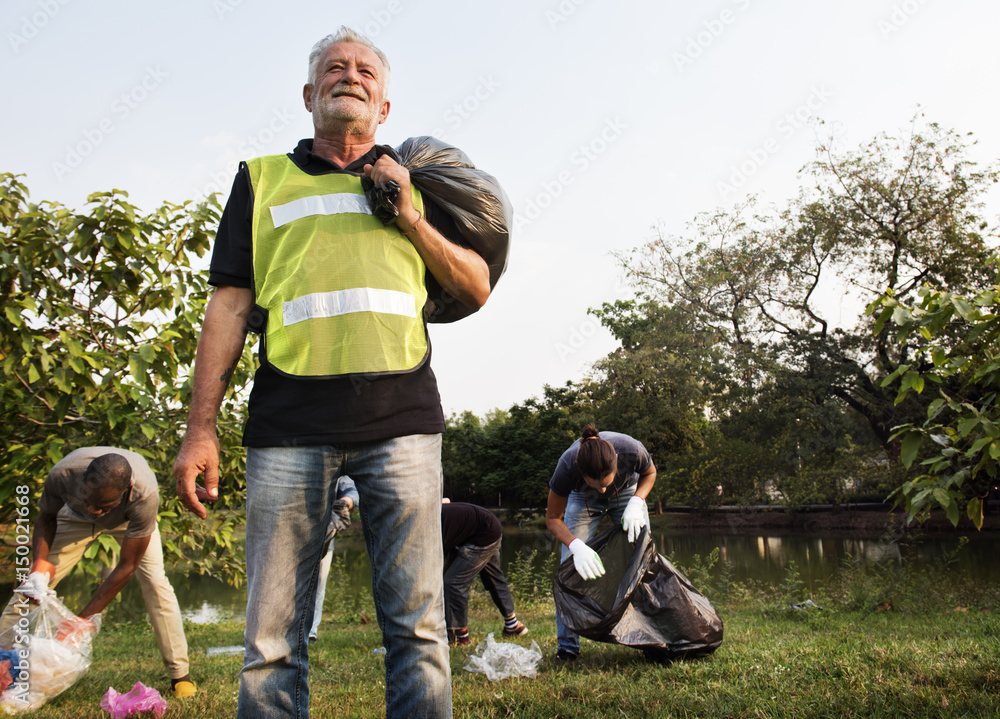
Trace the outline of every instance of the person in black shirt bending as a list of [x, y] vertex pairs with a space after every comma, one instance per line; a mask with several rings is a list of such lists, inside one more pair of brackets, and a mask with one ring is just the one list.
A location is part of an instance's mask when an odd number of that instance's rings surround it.
[[528, 629], [517, 619], [510, 590], [500, 566], [500, 549], [502, 538], [502, 525], [494, 514], [479, 506], [466, 503], [451, 503], [446, 500], [442, 505], [442, 527], [445, 562], [444, 580], [445, 588], [445, 609], [449, 641], [453, 645], [466, 645], [471, 643], [468, 626], [468, 601], [470, 588], [477, 574], [504, 619], [503, 635], [510, 637], [527, 635]]

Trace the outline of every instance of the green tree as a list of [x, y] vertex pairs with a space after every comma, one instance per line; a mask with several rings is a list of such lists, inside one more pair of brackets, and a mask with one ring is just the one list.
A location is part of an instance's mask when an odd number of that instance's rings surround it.
[[584, 424], [594, 419], [595, 409], [587, 387], [568, 383], [562, 387], [545, 386], [542, 398], [531, 398], [504, 411], [493, 411], [483, 423], [468, 413], [450, 422], [444, 437], [443, 460], [446, 486], [451, 496], [491, 506], [516, 507], [544, 507], [548, 494], [548, 483], [559, 457], [579, 435]]
[[467, 410], [460, 415], [448, 417], [442, 443], [442, 467], [444, 479], [444, 495], [455, 501], [471, 501], [475, 503], [482, 499], [477, 495], [481, 473], [478, 466], [479, 450], [485, 430], [479, 418]]
[[701, 510], [710, 510], [723, 504], [750, 507], [769, 503], [768, 486], [777, 471], [775, 457], [767, 447], [743, 440], [725, 437], [717, 432], [709, 432], [704, 446], [673, 456], [670, 461], [658, 466], [658, 479], [652, 494], [654, 500], [672, 504], [693, 506]]
[[828, 414], [830, 402], [837, 413], [857, 412], [893, 459], [900, 449], [893, 428], [922, 415], [924, 404], [913, 394], [896, 403], [896, 393], [883, 385], [883, 380], [911, 361], [909, 347], [892, 341], [888, 327], [876, 327], [863, 308], [888, 288], [900, 302], [914, 297], [923, 282], [953, 291], [980, 290], [989, 282], [986, 262], [995, 233], [981, 216], [983, 194], [998, 179], [994, 168], [980, 169], [968, 159], [967, 139], [932, 124], [898, 137], [881, 135], [857, 151], [840, 153], [829, 144], [818, 147], [818, 160], [807, 167], [802, 193], [783, 210], [759, 210], [753, 202], [733, 210], [698, 216], [684, 239], [661, 234], [648, 244], [618, 257], [640, 292], [690, 318], [693, 333], [719, 342], [726, 348], [724, 368], [709, 405], [712, 417], [721, 419], [764, 401], [771, 386], [798, 387], [812, 406]]
[[711, 395], [711, 386], [720, 361], [719, 344], [713, 334], [696, 332], [687, 314], [643, 297], [638, 300], [605, 303], [600, 310], [591, 310], [620, 342], [620, 348], [594, 364], [592, 390], [598, 427], [625, 433], [641, 441], [654, 457], [663, 457], [701, 445], [706, 405]]
[[963, 509], [978, 529], [983, 523], [983, 501], [1000, 478], [1000, 357], [997, 353], [1000, 342], [1000, 280], [972, 296], [924, 285], [918, 293], [917, 302], [906, 303], [888, 292], [871, 304], [869, 311], [876, 319], [878, 332], [895, 328], [895, 342], [909, 349], [910, 362], [898, 366], [882, 383], [889, 387], [898, 387], [897, 401], [903, 401], [910, 393], [935, 395], [922, 422], [906, 423], [897, 428], [902, 444], [902, 462], [907, 466], [921, 466], [924, 472], [901, 486], [898, 492], [912, 518], [925, 516], [935, 505], [943, 508], [954, 525], [958, 523]]
[[[160, 524], [167, 561], [185, 562], [195, 571], [238, 581], [244, 567], [231, 538], [242, 522], [240, 512], [244, 486], [239, 436], [244, 400], [231, 390], [220, 417], [225, 505], [206, 524], [186, 513], [175, 498], [172, 469], [189, 399], [188, 371], [193, 362], [201, 318], [210, 292], [204, 270], [194, 265], [207, 251], [219, 219], [219, 208], [214, 199], [201, 204], [165, 205], [145, 215], [127, 201], [127, 194], [118, 190], [90, 195], [86, 208], [78, 213], [53, 202], [30, 203], [27, 187], [13, 174], [0, 174], [0, 230], [3, 236], [0, 267], [0, 297], [5, 311], [0, 318], [0, 360], [3, 370], [0, 398], [5, 419], [0, 434], [3, 480], [0, 490], [1, 519], [10, 520], [12, 505], [8, 498], [18, 485], [26, 485], [37, 498], [48, 470], [72, 448], [87, 445], [109, 445], [131, 449], [146, 457], [161, 486]], [[249, 350], [233, 387], [241, 387], [253, 365]]]
[[889, 475], [889, 468], [883, 448], [862, 417], [832, 397], [822, 383], [809, 376], [777, 370], [768, 383], [758, 386], [754, 401], [731, 410], [716, 423], [723, 437], [753, 444], [767, 451], [769, 471], [773, 473], [768, 482], [772, 497], [786, 507], [814, 504], [840, 504], [856, 500], [860, 496], [881, 501], [893, 488], [888, 481], [877, 482], [878, 475]]

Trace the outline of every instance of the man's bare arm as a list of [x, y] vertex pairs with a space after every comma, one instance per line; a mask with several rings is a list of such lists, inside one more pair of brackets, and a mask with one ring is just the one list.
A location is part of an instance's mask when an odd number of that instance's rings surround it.
[[451, 242], [425, 220], [412, 204], [409, 171], [384, 154], [374, 165], [366, 165], [364, 171], [376, 183], [394, 180], [400, 185], [401, 191], [396, 203], [400, 213], [395, 224], [417, 250], [428, 269], [446, 291], [468, 307], [478, 309], [486, 303], [491, 291], [490, 284], [489, 267], [484, 259], [474, 251]]
[[[55, 571], [49, 568], [52, 566], [48, 559], [51, 547], [55, 539], [58, 519], [56, 514], [39, 513], [33, 528], [33, 558], [32, 571], [49, 571], [51, 575]], [[50, 576], [49, 581], [54, 577]]]
[[134, 573], [144, 555], [150, 541], [150, 536], [139, 538], [124, 537], [121, 544], [120, 560], [109, 575], [100, 585], [92, 598], [78, 615], [85, 618], [101, 613], [125, 586]]
[[[187, 429], [174, 465], [174, 473], [178, 496], [186, 508], [204, 519], [208, 512], [201, 501], [214, 501], [218, 495], [219, 444], [216, 427], [217, 415], [230, 380], [242, 354], [246, 338], [246, 320], [252, 305], [251, 289], [223, 286], [216, 290], [208, 304], [197, 350], [192, 380], [192, 394], [187, 423]], [[196, 485], [198, 475], [204, 475], [204, 488]]]

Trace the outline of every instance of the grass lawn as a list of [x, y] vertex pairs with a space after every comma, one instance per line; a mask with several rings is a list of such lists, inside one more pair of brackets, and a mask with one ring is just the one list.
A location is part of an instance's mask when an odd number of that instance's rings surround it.
[[[722, 646], [708, 658], [651, 664], [636, 650], [584, 640], [580, 659], [568, 665], [555, 660], [556, 634], [551, 587], [555, 556], [541, 567], [532, 555], [515, 559], [507, 569], [520, 619], [530, 628], [530, 634], [513, 642], [527, 647], [535, 640], [544, 653], [535, 678], [512, 678], [494, 682], [465, 668], [468, 658], [491, 631], [501, 640], [501, 618], [480, 586], [475, 583], [470, 603], [472, 646], [451, 649], [454, 716], [471, 718], [692, 717], [1000, 717], [1000, 589], [950, 574], [948, 562], [920, 571], [899, 562], [875, 566], [845, 563], [836, 579], [809, 594], [791, 562], [780, 586], [735, 582], [716, 551], [680, 569], [711, 599], [726, 626]], [[373, 718], [384, 715], [384, 671], [380, 638], [370, 597], [360, 606], [342, 590], [346, 568], [334, 560], [319, 640], [310, 646], [311, 716]], [[99, 702], [109, 686], [124, 694], [139, 680], [165, 693], [168, 684], [149, 624], [113, 605], [95, 642], [93, 665], [86, 677], [30, 717], [76, 719], [107, 717]], [[169, 699], [166, 717], [200, 719], [235, 716], [241, 656], [206, 656], [208, 648], [242, 644], [243, 623], [230, 622], [212, 625], [186, 624], [192, 675], [200, 687], [197, 696], [184, 701]], [[796, 610], [790, 606], [807, 599], [822, 608]]]
[[[518, 611], [532, 633], [515, 641], [526, 646], [537, 640], [543, 653], [536, 678], [510, 678], [495, 683], [463, 666], [490, 630], [500, 637], [500, 618], [481, 595], [471, 606], [472, 646], [451, 650], [455, 716], [460, 717], [1000, 717], [1000, 619], [995, 609], [955, 607], [923, 612], [818, 610], [795, 611], [743, 600], [731, 606], [716, 603], [726, 625], [723, 645], [712, 657], [664, 664], [649, 663], [635, 650], [584, 641], [581, 659], [568, 665], [555, 661], [555, 624], [550, 603], [529, 602]], [[381, 645], [378, 627], [353, 614], [324, 622], [319, 640], [310, 647], [311, 714], [315, 717], [377, 717], [383, 713], [384, 676], [381, 656], [372, 651]], [[109, 716], [98, 705], [108, 686], [125, 693], [137, 680], [165, 691], [166, 678], [148, 624], [109, 622], [97, 638], [92, 669], [82, 680], [33, 715], [42, 718], [78, 719]], [[208, 719], [234, 716], [241, 656], [206, 657], [207, 648], [242, 643], [242, 624], [187, 625], [193, 674], [201, 689], [194, 699], [170, 702], [166, 717]]]

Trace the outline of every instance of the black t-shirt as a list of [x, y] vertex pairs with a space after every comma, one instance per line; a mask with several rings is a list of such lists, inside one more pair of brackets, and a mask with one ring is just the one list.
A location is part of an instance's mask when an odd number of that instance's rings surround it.
[[460, 546], [468, 544], [479, 547], [488, 546], [502, 538], [502, 526], [498, 518], [491, 512], [474, 504], [464, 503], [442, 503], [442, 530], [443, 548], [446, 553]]
[[[444, 431], [445, 423], [435, 376], [431, 371], [429, 351], [427, 359], [417, 370], [404, 374], [321, 379], [294, 378], [276, 372], [263, 360], [255, 374], [243, 444], [256, 447], [331, 444], [374, 441], [414, 434], [436, 434]], [[210, 267], [209, 283], [216, 286], [252, 287], [252, 232], [253, 192], [246, 166], [241, 165], [221, 219]], [[360, 175], [365, 164], [372, 164], [383, 154], [396, 155], [390, 147], [376, 146], [363, 157], [343, 169], [312, 152], [312, 139], [301, 140], [289, 157], [305, 173], [316, 176], [336, 172]], [[450, 216], [425, 198], [424, 214], [427, 221], [452, 242], [466, 245]]]

